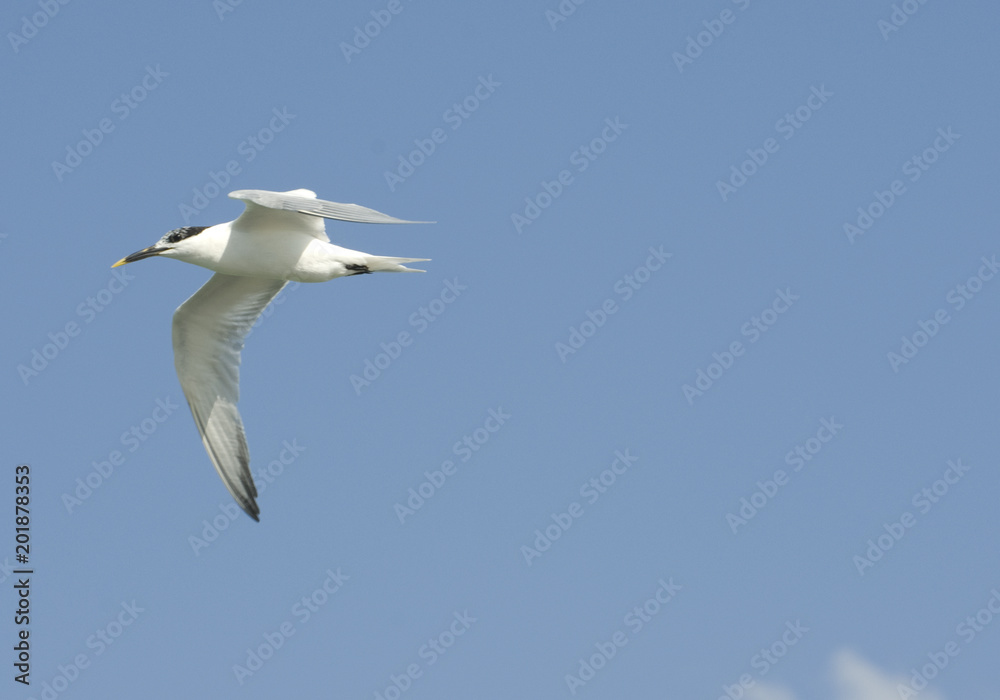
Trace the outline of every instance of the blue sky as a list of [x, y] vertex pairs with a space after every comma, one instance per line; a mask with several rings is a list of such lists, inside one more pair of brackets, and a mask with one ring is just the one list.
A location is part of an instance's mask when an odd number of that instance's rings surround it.
[[[1, 348], [5, 546], [1, 547], [3, 697], [704, 698], [879, 700], [912, 697], [991, 699], [1000, 685], [997, 434], [998, 183], [995, 5], [985, 2], [634, 2], [350, 2], [113, 4], [18, 0], [2, 10], [6, 203], [0, 234], [5, 335]], [[173, 369], [169, 317], [212, 273], [161, 259], [110, 270], [110, 264], [178, 227], [231, 221], [243, 208], [224, 194], [242, 189], [312, 189], [321, 197], [437, 224], [409, 228], [328, 222], [334, 242], [375, 254], [433, 259], [424, 275], [376, 275], [286, 288], [249, 337], [243, 357], [241, 406], [258, 486], [261, 523], [238, 512], [203, 449]], [[30, 623], [14, 623], [15, 468], [30, 465]], [[30, 630], [30, 688], [12, 680], [16, 634]]]

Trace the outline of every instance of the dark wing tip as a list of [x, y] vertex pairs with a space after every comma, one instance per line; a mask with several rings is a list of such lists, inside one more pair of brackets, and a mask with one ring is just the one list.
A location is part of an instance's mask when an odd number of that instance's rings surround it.
[[243, 511], [256, 522], [259, 522], [259, 517], [260, 509], [254, 500], [250, 500], [246, 502], [240, 502], [240, 505]]

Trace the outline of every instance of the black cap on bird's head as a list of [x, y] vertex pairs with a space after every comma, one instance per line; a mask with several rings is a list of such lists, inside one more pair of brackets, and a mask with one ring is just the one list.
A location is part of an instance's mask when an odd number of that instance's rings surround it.
[[171, 230], [161, 239], [161, 243], [175, 243], [200, 233], [209, 227], [199, 226], [195, 226], [193, 227], [183, 227]]

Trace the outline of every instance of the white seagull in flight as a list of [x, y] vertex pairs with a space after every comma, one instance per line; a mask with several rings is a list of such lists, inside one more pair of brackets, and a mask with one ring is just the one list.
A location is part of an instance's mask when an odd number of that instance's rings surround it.
[[171, 230], [155, 244], [117, 261], [113, 267], [155, 256], [174, 258], [213, 270], [216, 274], [174, 312], [172, 333], [176, 372], [208, 454], [232, 497], [250, 517], [259, 522], [258, 496], [249, 467], [250, 459], [242, 422], [236, 406], [239, 396], [239, 367], [244, 339], [257, 317], [288, 281], [323, 282], [339, 277], [379, 272], [423, 272], [402, 265], [427, 259], [375, 256], [333, 245], [325, 232], [324, 218], [365, 223], [433, 223], [404, 221], [356, 204], [343, 204], [317, 199], [313, 191], [299, 189], [286, 192], [240, 190], [229, 193], [229, 197], [245, 201], [245, 211], [237, 220], [208, 227], [185, 227]]

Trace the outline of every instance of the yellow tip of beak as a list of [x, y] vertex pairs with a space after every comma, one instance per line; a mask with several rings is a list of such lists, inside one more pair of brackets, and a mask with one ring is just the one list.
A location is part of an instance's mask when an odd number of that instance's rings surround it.
[[126, 258], [122, 258], [111, 266], [113, 268], [126, 264], [127, 264], [127, 262]]

